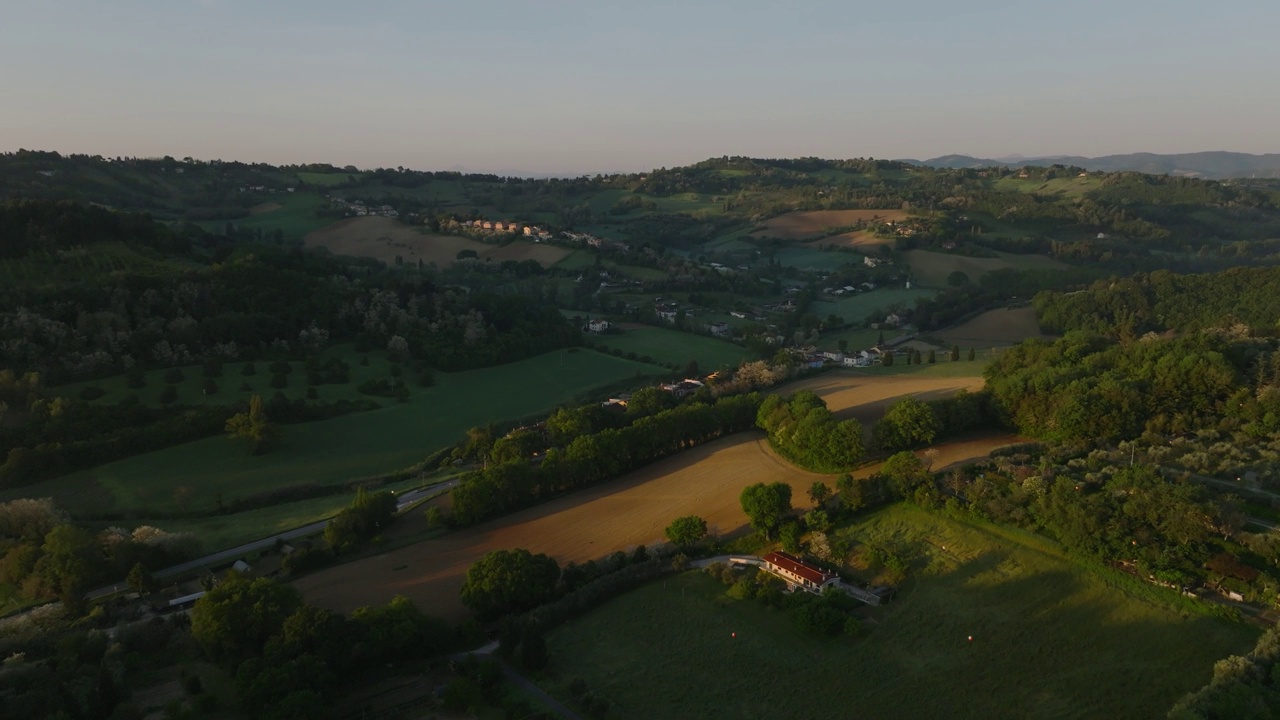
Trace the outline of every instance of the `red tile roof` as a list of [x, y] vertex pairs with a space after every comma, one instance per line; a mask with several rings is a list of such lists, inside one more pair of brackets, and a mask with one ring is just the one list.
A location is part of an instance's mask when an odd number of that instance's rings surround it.
[[762, 559], [767, 564], [771, 564], [781, 568], [793, 574], [816, 584], [820, 585], [835, 578], [836, 574], [826, 572], [796, 557], [784, 552], [771, 552]]

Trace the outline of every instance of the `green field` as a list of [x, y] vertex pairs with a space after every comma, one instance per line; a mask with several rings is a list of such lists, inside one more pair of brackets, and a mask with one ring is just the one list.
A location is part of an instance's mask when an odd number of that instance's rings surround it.
[[[913, 307], [917, 298], [930, 297], [935, 293], [931, 290], [918, 288], [907, 289], [898, 287], [891, 288], [883, 287], [872, 291], [862, 293], [836, 301], [828, 301], [822, 300], [813, 302], [809, 311], [821, 318], [825, 318], [832, 313], [851, 322], [862, 322], [872, 311], [883, 311], [887, 314], [889, 306], [896, 304], [900, 304], [906, 307]], [[886, 331], [886, 336], [891, 337], [890, 331]]]
[[778, 250], [775, 257], [780, 264], [804, 270], [829, 271], [834, 271], [845, 265], [854, 265], [861, 266], [864, 262], [863, 255], [857, 253], [836, 251], [829, 251], [803, 246], [788, 246]]
[[745, 348], [726, 341], [665, 328], [646, 327], [626, 330], [620, 335], [594, 336], [590, 338], [598, 345], [621, 349], [624, 353], [635, 352], [639, 356], [649, 356], [662, 363], [676, 363], [682, 367], [691, 359], [696, 359], [703, 373], [722, 367], [737, 367], [744, 360], [752, 359], [752, 353]]
[[434, 387], [418, 388], [410, 381], [411, 399], [402, 405], [386, 399], [381, 409], [315, 422], [283, 426], [283, 446], [263, 456], [251, 456], [223, 437], [214, 437], [126, 459], [25, 488], [18, 495], [30, 497], [51, 496], [70, 511], [125, 512], [140, 515], [174, 512], [199, 512], [215, 510], [219, 497], [224, 503], [280, 488], [308, 484], [332, 485], [407, 468], [435, 451], [459, 440], [468, 427], [539, 414], [594, 388], [660, 371], [655, 367], [582, 349], [572, 348], [501, 366], [455, 373], [437, 373]]
[[912, 559], [908, 577], [893, 603], [867, 612], [862, 635], [856, 638], [816, 639], [800, 634], [785, 615], [752, 601], [730, 600], [719, 583], [697, 572], [657, 582], [612, 601], [550, 634], [551, 690], [564, 699], [571, 679], [583, 678], [589, 691], [609, 701], [614, 718], [995, 718], [1162, 718], [1176, 699], [1209, 680], [1215, 661], [1251, 647], [1258, 633], [1251, 627], [1204, 614], [1192, 601], [1120, 575], [1077, 565], [1038, 538], [960, 523], [901, 504], [878, 511], [848, 530], [860, 541], [872, 541]]
[[[342, 493], [334, 495], [272, 506], [240, 513], [192, 519], [138, 519], [134, 524], [160, 527], [168, 532], [185, 532], [199, 538], [203, 552], [213, 552], [237, 546], [333, 517], [342, 509], [351, 505], [353, 493]], [[423, 484], [421, 477], [381, 486], [379, 490], [392, 490], [398, 492], [415, 488]]]
[[335, 219], [317, 217], [315, 212], [324, 202], [323, 198], [316, 194], [303, 192], [278, 194], [273, 197], [273, 202], [280, 204], [280, 208], [252, 216], [226, 221], [205, 221], [197, 224], [212, 232], [220, 233], [229, 222], [239, 228], [252, 229], [260, 229], [267, 232], [277, 229], [282, 230], [286, 239], [299, 240], [308, 233], [333, 223]]

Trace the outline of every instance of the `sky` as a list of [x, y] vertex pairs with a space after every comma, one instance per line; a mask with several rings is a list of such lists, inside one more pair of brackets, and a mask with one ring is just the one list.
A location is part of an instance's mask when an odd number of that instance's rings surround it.
[[927, 158], [952, 152], [984, 157], [1203, 151], [1280, 152], [1279, 2], [1272, 0], [1124, 0], [1059, 2], [986, 0], [772, 1], [452, 0], [333, 2], [326, 0], [5, 0], [0, 16], [0, 151], [31, 149], [78, 153], [388, 167], [558, 174], [633, 171], [687, 164], [714, 156]]

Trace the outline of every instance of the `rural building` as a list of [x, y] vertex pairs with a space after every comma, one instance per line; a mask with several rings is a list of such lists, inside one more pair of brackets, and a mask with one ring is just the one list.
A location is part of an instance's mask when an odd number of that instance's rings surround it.
[[842, 352], [824, 351], [821, 356], [826, 360], [830, 360], [836, 363], [842, 363], [845, 358], [844, 354]]
[[799, 588], [815, 594], [821, 593], [826, 587], [836, 586], [840, 582], [838, 575], [823, 570], [785, 552], [772, 552], [762, 558], [763, 568], [768, 572], [786, 581], [790, 589]]
[[903, 324], [904, 320], [902, 317], [896, 314], [891, 314], [885, 317], [885, 324], [892, 327], [899, 327]]
[[704, 386], [701, 381], [690, 379], [685, 379], [679, 383], [673, 384], [663, 384], [659, 386], [662, 391], [670, 393], [679, 399], [691, 395]]
[[715, 337], [729, 337], [731, 333], [730, 328], [727, 323], [721, 322], [720, 323], [708, 324], [708, 329]]
[[607, 332], [612, 324], [605, 320], [592, 320], [587, 323], [586, 331], [597, 334]]

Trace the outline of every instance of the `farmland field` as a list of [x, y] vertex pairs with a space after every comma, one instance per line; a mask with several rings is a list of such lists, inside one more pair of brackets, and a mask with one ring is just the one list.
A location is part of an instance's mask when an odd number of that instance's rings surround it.
[[930, 365], [902, 366], [908, 371], [899, 373], [883, 372], [898, 369], [897, 365], [887, 368], [872, 367], [854, 370], [833, 370], [780, 387], [775, 392], [790, 394], [800, 390], [809, 390], [821, 397], [839, 418], [852, 417], [867, 425], [880, 418], [888, 404], [901, 397], [909, 395], [925, 401], [948, 397], [961, 390], [976, 391], [981, 389], [985, 382], [981, 375], [983, 364], [963, 362]]
[[830, 228], [846, 227], [854, 225], [860, 221], [868, 222], [904, 219], [908, 215], [904, 210], [840, 210], [791, 212], [769, 219], [763, 223], [764, 228], [753, 233], [757, 237], [773, 237], [785, 239], [805, 240], [826, 235]]
[[752, 358], [752, 353], [745, 348], [726, 341], [666, 328], [639, 326], [626, 329], [619, 335], [604, 335], [590, 338], [597, 344], [619, 349], [625, 353], [634, 351], [640, 356], [649, 356], [660, 362], [677, 363], [682, 367], [691, 359], [697, 359], [701, 371], [706, 372], [723, 367], [736, 367], [743, 361]]
[[386, 399], [381, 409], [325, 420], [282, 427], [283, 441], [281, 448], [261, 456], [250, 456], [224, 437], [214, 437], [132, 457], [22, 489], [21, 497], [52, 496], [70, 512], [122, 512], [137, 516], [152, 513], [211, 511], [224, 502], [282, 488], [309, 484], [332, 485], [406, 468], [459, 439], [468, 427], [519, 418], [546, 411], [596, 387], [634, 378], [639, 374], [660, 372], [656, 367], [584, 350], [568, 349], [501, 366], [455, 373], [438, 373], [432, 388], [411, 387], [411, 399], [402, 405]]
[[[400, 549], [361, 562], [333, 568], [299, 579], [295, 585], [311, 603], [346, 612], [363, 605], [384, 603], [397, 593], [407, 595], [426, 611], [454, 619], [466, 616], [458, 595], [466, 569], [490, 550], [521, 547], [553, 556], [562, 563], [600, 558], [618, 550], [664, 542], [663, 529], [677, 515], [698, 514], [721, 535], [744, 528], [746, 521], [738, 500], [742, 488], [758, 482], [788, 482], [799, 499], [816, 478], [831, 481], [832, 477], [800, 470], [774, 454], [760, 433], [747, 432], [718, 440], [660, 461], [618, 479], [562, 497], [494, 521]], [[865, 418], [882, 411], [888, 401], [905, 393], [942, 393], [973, 385], [969, 382], [872, 377], [852, 374], [829, 374], [781, 388], [785, 393], [808, 387], [823, 396], [840, 415]], [[1004, 435], [940, 444], [935, 468], [987, 456], [990, 450], [1018, 439]], [[863, 478], [877, 469], [870, 465], [854, 474]]]
[[1005, 308], [992, 310], [981, 314], [957, 326], [935, 333], [937, 337], [947, 343], [968, 347], [986, 348], [1013, 345], [1030, 338], [1050, 338], [1042, 333], [1035, 316], [1034, 308], [1028, 306], [1020, 308]]
[[315, 211], [325, 202], [319, 195], [303, 192], [277, 194], [271, 204], [279, 206], [266, 212], [259, 212], [248, 217], [227, 221], [206, 221], [197, 223], [211, 232], [220, 233], [228, 223], [243, 229], [258, 229], [267, 232], [277, 229], [282, 230], [286, 239], [294, 240], [303, 238], [306, 234], [329, 224], [332, 219], [317, 217]]
[[657, 582], [617, 598], [550, 634], [548, 641], [557, 694], [562, 696], [570, 678], [582, 678], [590, 691], [611, 703], [610, 717], [817, 718], [840, 714], [876, 718], [1161, 718], [1178, 697], [1209, 680], [1216, 660], [1251, 648], [1258, 631], [1242, 624], [1207, 616], [1171, 593], [1075, 564], [1040, 539], [962, 523], [901, 504], [876, 511], [847, 530], [859, 542], [873, 541], [913, 558], [906, 582], [890, 605], [862, 610], [868, 619], [857, 638], [817, 639], [800, 633], [785, 615], [754, 602], [729, 599], [724, 586], [698, 571]]
[[776, 259], [779, 264], [804, 270], [833, 271], [850, 264], [860, 266], [864, 263], [864, 256], [856, 253], [824, 250], [811, 246], [799, 245], [780, 248], [775, 255]]
[[392, 265], [398, 257], [407, 263], [422, 262], [444, 267], [455, 263], [459, 251], [472, 250], [483, 260], [490, 259], [496, 262], [534, 260], [545, 266], [553, 265], [569, 254], [569, 250], [549, 245], [518, 240], [502, 245], [484, 243], [461, 236], [431, 234], [389, 218], [379, 217], [363, 217], [343, 220], [306, 235], [303, 242], [309, 247], [324, 247], [334, 254], [373, 258]]
[[833, 313], [849, 322], [862, 322], [872, 311], [883, 311], [887, 313], [891, 305], [898, 304], [912, 308], [917, 298], [932, 296], [935, 291], [921, 288], [883, 287], [872, 291], [859, 294], [836, 301], [819, 300], [812, 303], [810, 311], [822, 319]]
[[994, 270], [1005, 269], [1063, 269], [1068, 266], [1047, 256], [1003, 253], [997, 253], [998, 257], [992, 258], [980, 258], [921, 250], [911, 250], [904, 253], [914, 275], [920, 284], [932, 287], [946, 287], [948, 275], [956, 271], [964, 272], [972, 282], [977, 282], [981, 276]]
[[343, 172], [335, 172], [331, 173], [325, 172], [300, 172], [296, 174], [298, 180], [308, 185], [322, 187], [331, 187], [347, 183], [353, 176], [357, 182], [363, 178], [364, 174], [359, 172], [350, 174]]

